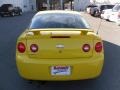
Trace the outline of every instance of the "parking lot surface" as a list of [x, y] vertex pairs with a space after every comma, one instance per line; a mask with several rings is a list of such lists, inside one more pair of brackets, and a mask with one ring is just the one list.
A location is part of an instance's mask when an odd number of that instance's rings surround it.
[[101, 36], [104, 41], [105, 55], [105, 61], [103, 71], [100, 77], [96, 78], [97, 79], [87, 80], [70, 81], [54, 82], [46, 82], [41, 84], [39, 81], [35, 82], [32, 83], [26, 80], [22, 79], [19, 75], [16, 67], [15, 56], [16, 42], [18, 37], [28, 26], [31, 19], [34, 14], [35, 13], [25, 13], [21, 16], [11, 17], [7, 17], [1, 18], [0, 16], [0, 90], [120, 90], [120, 27], [118, 26], [114, 23], [105, 21], [98, 18], [91, 17], [91, 16], [85, 13], [82, 13], [82, 16], [86, 18], [86, 19], [94, 30], [96, 33], [98, 29], [98, 33], [100, 37]]

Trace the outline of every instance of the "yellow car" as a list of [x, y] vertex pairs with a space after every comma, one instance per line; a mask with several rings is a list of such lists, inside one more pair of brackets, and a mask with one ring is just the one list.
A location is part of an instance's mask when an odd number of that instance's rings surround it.
[[78, 12], [72, 11], [64, 11], [60, 10], [56, 11], [55, 10], [51, 11], [42, 11], [37, 13], [33, 18], [28, 29], [23, 32], [20, 36], [17, 41], [16, 50], [16, 62], [19, 73], [24, 79], [31, 80], [45, 80], [50, 81], [59, 80], [57, 81], [66, 80], [77, 80], [94, 78], [98, 77], [101, 73], [104, 61], [104, 54], [103, 43], [100, 37], [95, 34], [93, 30], [91, 30], [89, 26], [82, 16]]

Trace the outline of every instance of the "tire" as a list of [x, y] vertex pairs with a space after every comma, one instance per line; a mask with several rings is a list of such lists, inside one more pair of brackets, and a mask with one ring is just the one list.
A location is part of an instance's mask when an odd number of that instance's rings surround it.
[[94, 13], [91, 13], [91, 16], [94, 16]]
[[4, 17], [4, 14], [1, 14], [0, 16], [3, 17]]
[[91, 14], [94, 18], [95, 17], [96, 11], [95, 11]]
[[107, 18], [106, 21], [110, 22], [109, 18], [108, 20]]
[[15, 13], [13, 12], [11, 12], [11, 16], [14, 17], [15, 15]]
[[100, 16], [98, 11], [95, 11], [94, 13], [94, 17], [100, 17]]
[[19, 15], [22, 15], [22, 11], [21, 12], [20, 10]]

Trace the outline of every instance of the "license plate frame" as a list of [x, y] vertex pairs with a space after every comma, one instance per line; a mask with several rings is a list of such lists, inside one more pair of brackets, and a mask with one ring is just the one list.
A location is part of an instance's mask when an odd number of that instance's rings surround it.
[[70, 76], [71, 74], [71, 66], [51, 66], [51, 70], [50, 71], [52, 76]]

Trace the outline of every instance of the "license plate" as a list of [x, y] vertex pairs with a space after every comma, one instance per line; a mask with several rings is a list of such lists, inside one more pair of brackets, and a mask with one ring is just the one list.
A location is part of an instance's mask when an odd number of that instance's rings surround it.
[[51, 69], [51, 75], [55, 76], [56, 75], [70, 75], [71, 73], [71, 67], [69, 66], [52, 66]]

